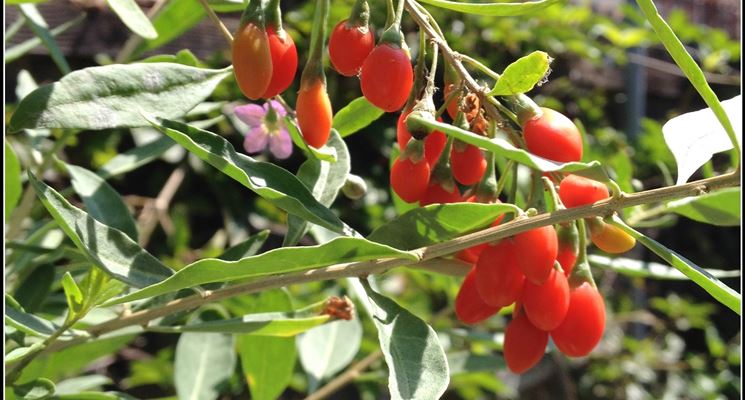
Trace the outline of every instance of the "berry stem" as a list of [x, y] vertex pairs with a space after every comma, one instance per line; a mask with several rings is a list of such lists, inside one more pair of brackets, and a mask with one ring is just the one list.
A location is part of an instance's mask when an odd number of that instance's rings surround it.
[[495, 170], [495, 156], [493, 152], [485, 151], [485, 157], [487, 164], [484, 174], [476, 187], [475, 193], [477, 202], [486, 203], [496, 202], [498, 198], [498, 185]]
[[546, 177], [542, 177], [543, 186], [548, 194], [550, 201], [546, 204], [547, 212], [552, 212], [556, 210], [563, 209], [564, 207], [561, 202], [555, 188], [555, 186], [551, 180]]
[[369, 28], [369, 23], [370, 11], [369, 6], [367, 0], [356, 0], [353, 6], [351, 11], [350, 16], [347, 21], [347, 27], [360, 27]]
[[315, 11], [310, 44], [310, 54], [301, 76], [301, 87], [306, 84], [312, 84], [317, 80], [321, 80], [325, 86], [326, 80], [323, 68], [323, 53], [325, 42], [326, 29], [328, 14], [329, 0], [318, 0]]
[[281, 10], [280, 7], [280, 0], [268, 0], [266, 11], [266, 22], [267, 26], [272, 26], [277, 34], [282, 35], [283, 30]]
[[584, 219], [579, 219], [576, 221], [579, 239], [579, 251], [576, 263], [568, 279], [571, 288], [577, 287], [586, 282], [595, 288], [597, 287], [593, 278], [592, 275], [587, 257], [587, 234]]
[[240, 23], [240, 28], [244, 27], [247, 23], [252, 23], [262, 30], [265, 30], [265, 12], [266, 0], [255, 0], [248, 3], [241, 16]]

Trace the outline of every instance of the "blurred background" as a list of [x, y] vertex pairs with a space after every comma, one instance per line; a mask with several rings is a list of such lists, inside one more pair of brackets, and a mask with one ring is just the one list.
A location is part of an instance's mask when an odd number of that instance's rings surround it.
[[[475, 356], [454, 373], [446, 399], [516, 398], [537, 399], [607, 398], [612, 399], [728, 399], [741, 397], [741, 319], [690, 281], [669, 281], [626, 277], [608, 269], [593, 269], [609, 310], [606, 337], [590, 358], [571, 360], [551, 351], [536, 368], [521, 377], [508, 373], [490, 337], [503, 330], [507, 320], [498, 316], [468, 331], [448, 312], [461, 279], [412, 271], [397, 271], [380, 278], [383, 291], [434, 326], [450, 349]], [[556, 109], [582, 124], [586, 137], [585, 160], [600, 160], [625, 191], [631, 192], [674, 184], [676, 165], [662, 138], [661, 124], [674, 116], [706, 107], [648, 27], [632, 0], [573, 1], [546, 9], [536, 16], [498, 18], [464, 15], [429, 7], [454, 50], [474, 56], [496, 71], [534, 50], [545, 50], [554, 60], [548, 81], [528, 94], [541, 105]], [[223, 248], [265, 228], [272, 232], [263, 250], [281, 246], [287, 215], [220, 173], [174, 148], [161, 159], [110, 182], [139, 218], [143, 246], [170, 266], [180, 268], [197, 259], [220, 254]], [[160, 37], [150, 41], [133, 36], [102, 0], [50, 0], [36, 4], [71, 70], [179, 52], [174, 62], [217, 68], [230, 64], [230, 47], [196, 0], [145, 0], [137, 2], [153, 18]], [[720, 101], [741, 94], [741, 3], [734, 0], [659, 0], [654, 3], [704, 71]], [[177, 336], [149, 334], [112, 346], [108, 355], [78, 352], [76, 365], [52, 371], [58, 380], [81, 372], [109, 377], [105, 388], [121, 390], [140, 398], [174, 397], [172, 364]], [[368, 193], [360, 200], [338, 197], [333, 207], [344, 221], [365, 235], [398, 214], [388, 190], [388, 166], [398, 114], [386, 114], [369, 127], [345, 139], [352, 157], [352, 172], [367, 181]], [[636, 221], [645, 233], [703, 267], [724, 270], [741, 269], [741, 228], [713, 226], [666, 214], [660, 218]], [[57, 81], [62, 75], [59, 61], [52, 60], [47, 46], [30, 43], [35, 36], [16, 6], [5, 5], [6, 117], [30, 86]], [[153, 137], [148, 129], [81, 132], [64, 153], [70, 163], [96, 170], [117, 154]], [[232, 105], [246, 103], [231, 76], [219, 85], [211, 100], [215, 104], [193, 119], [213, 119], [209, 129], [226, 137], [240, 150], [243, 134], [222, 111]], [[285, 25], [298, 46], [301, 69], [307, 55], [314, 1], [282, 1]], [[386, 399], [384, 364], [380, 361], [331, 399]], [[358, 78], [344, 78], [328, 67], [326, 71], [330, 95], [335, 111], [361, 95]], [[288, 288], [304, 305], [345, 290], [333, 281]], [[167, 180], [176, 187], [162, 218], [142, 218], [147, 201], [158, 196]], [[230, 31], [236, 31], [242, 5], [232, 0], [213, 0], [211, 4]], [[44, 144], [55, 131], [16, 135], [14, 148], [23, 162], [33, 156], [20, 144]], [[308, 389], [308, 379], [298, 363], [292, 383], [282, 399], [301, 399]], [[250, 398], [245, 383], [239, 373], [225, 386], [223, 398]], [[691, 179], [712, 176], [726, 168], [729, 157], [718, 154]], [[356, 361], [373, 351], [378, 343], [371, 323], [363, 319], [365, 335]], [[331, 27], [348, 16], [352, 0], [333, 0], [329, 22]], [[371, 0], [371, 21], [378, 35], [385, 22], [385, 2]], [[278, 162], [268, 154], [258, 156], [295, 172], [305, 158], [296, 148], [293, 157]], [[415, 57], [418, 37], [415, 24], [404, 15], [403, 28]], [[54, 293], [36, 306], [40, 310], [64, 307], [64, 297]], [[639, 245], [625, 257], [644, 261], [661, 262]], [[52, 170], [46, 178], [60, 188], [69, 184]], [[299, 80], [282, 96], [293, 105]], [[32, 274], [54, 274], [54, 264], [39, 266]], [[741, 293], [740, 277], [723, 280]], [[23, 285], [15, 288], [15, 296], [22, 301]], [[301, 244], [315, 243], [310, 235]]]

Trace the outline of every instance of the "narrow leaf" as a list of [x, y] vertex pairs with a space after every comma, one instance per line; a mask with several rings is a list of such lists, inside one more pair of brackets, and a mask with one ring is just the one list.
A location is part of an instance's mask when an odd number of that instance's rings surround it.
[[237, 153], [231, 144], [219, 135], [175, 121], [164, 120], [159, 123], [153, 122], [153, 126], [162, 131], [195, 155], [245, 186], [276, 206], [288, 212], [337, 232], [343, 232], [349, 228], [331, 211], [317, 201], [303, 184], [293, 175], [280, 167], [270, 163], [256, 161], [250, 157]]
[[612, 223], [626, 232], [654, 253], [670, 264], [705, 290], [715, 299], [740, 315], [741, 299], [741, 295], [720, 281], [705, 270], [674, 251], [669, 249], [658, 242], [644, 235], [625, 224], [616, 217], [614, 217]]
[[[337, 161], [333, 163], [311, 158], [307, 159], [298, 170], [297, 178], [308, 187], [314, 197], [324, 206], [330, 207], [344, 184], [351, 169], [350, 158], [347, 146], [336, 131], [333, 128], [327, 146], [335, 151]], [[294, 246], [308, 230], [308, 223], [300, 218], [291, 215], [288, 219], [288, 230], [282, 246]]]
[[[680, 185], [688, 181], [691, 176], [715, 154], [732, 149], [732, 143], [722, 125], [718, 123], [715, 115], [710, 107], [700, 110], [683, 114], [672, 118], [663, 125], [662, 129], [665, 142], [676, 160], [678, 174], [676, 184]], [[722, 107], [732, 122], [738, 138], [742, 138], [742, 100], [740, 95], [721, 103]]]
[[151, 326], [146, 329], [155, 332], [169, 333], [192, 332], [237, 333], [261, 336], [291, 337], [328, 322], [330, 317], [326, 315], [296, 318], [292, 313], [262, 313], [260, 314], [250, 314], [242, 317], [216, 321], [210, 321], [178, 326]]
[[[237, 349], [246, 380], [253, 400], [277, 400], [292, 380], [297, 354], [294, 338], [248, 335], [238, 335], [237, 340]], [[292, 300], [288, 292], [283, 290], [265, 291], [251, 299], [251, 312], [288, 312], [292, 310]]]
[[55, 393], [55, 385], [49, 380], [44, 378], [41, 378], [19, 385], [12, 386], [13, 393], [17, 398], [27, 400], [40, 400], [49, 398]]
[[426, 400], [439, 399], [448, 387], [449, 381], [449, 369], [445, 353], [434, 330], [422, 320], [400, 306], [392, 300], [373, 291], [367, 283], [363, 283], [371, 306], [373, 321], [378, 331], [379, 342], [389, 369], [389, 391], [392, 399], [419, 399]]
[[43, 204], [60, 226], [80, 250], [84, 252], [91, 260], [95, 264], [101, 268], [114, 278], [137, 288], [147, 286], [163, 280], [172, 274], [171, 270], [122, 232], [100, 223], [81, 210], [73, 206], [56, 191], [37, 179], [33, 174], [29, 173], [29, 179]]
[[134, 0], [106, 0], [109, 6], [119, 17], [122, 22], [134, 33], [146, 39], [155, 39], [158, 35], [155, 29], [149, 19]]
[[332, 125], [342, 138], [350, 135], [366, 127], [383, 115], [383, 110], [374, 106], [363, 97], [358, 97], [341, 109], [334, 115]]
[[494, 96], [500, 96], [515, 95], [525, 93], [531, 90], [537, 84], [545, 80], [546, 76], [549, 71], [549, 66], [552, 59], [545, 52], [539, 51], [535, 51], [530, 54], [521, 58], [507, 66], [503, 73], [499, 78], [489, 95]]
[[[15, 61], [39, 45], [43, 43], [41, 39], [37, 36], [6, 49], [4, 60], [5, 64]], [[55, 37], [67, 31], [68, 29], [77, 25], [86, 19], [86, 14], [83, 13], [72, 19], [57, 26], [49, 31], [50, 37]], [[32, 1], [23, 1], [27, 3]], [[17, 98], [22, 98], [22, 96]]]
[[82, 309], [83, 299], [84, 301], [83, 294], [75, 281], [69, 271], [68, 271], [63, 275], [61, 283], [63, 288], [69, 311], [68, 319], [72, 318], [80, 313]]
[[696, 63], [670, 27], [659, 14], [652, 0], [636, 0], [639, 7], [653, 28], [662, 43], [677, 64], [705, 102], [712, 110], [714, 114], [724, 128], [733, 146], [737, 146], [739, 151], [738, 137], [728, 116], [718, 99], [716, 95], [706, 81], [705, 75], [701, 69]]
[[550, 0], [528, 1], [520, 3], [472, 3], [442, 0], [419, 0], [423, 3], [450, 10], [469, 14], [473, 14], [483, 16], [491, 16], [506, 17], [533, 14], [549, 6], [562, 2], [562, 0]]
[[685, 198], [668, 202], [667, 206], [667, 210], [697, 221], [714, 225], [723, 226], [739, 226], [741, 223], [741, 187], [728, 188], [709, 193], [699, 196]]
[[369, 240], [404, 250], [410, 250], [452, 239], [474, 230], [485, 227], [492, 223], [498, 216], [519, 211], [515, 206], [508, 204], [451, 203], [453, 204], [439, 204], [413, 209], [374, 230], [368, 237]]
[[[689, 278], [677, 269], [658, 263], [638, 260], [621, 257], [608, 257], [594, 254], [588, 256], [588, 261], [593, 265], [605, 268], [610, 268], [617, 272], [626, 276], [665, 280], [688, 280]], [[741, 276], [740, 270], [725, 270], [705, 269], [704, 271], [714, 277], [719, 278], [735, 278]]]
[[12, 147], [5, 140], [5, 169], [4, 174], [5, 180], [4, 184], [5, 192], [5, 214], [6, 222], [17, 204], [20, 198], [22, 189], [21, 178], [21, 168], [20, 163], [14, 152]]
[[[288, 131], [295, 146], [301, 149], [309, 158], [313, 158], [324, 161], [335, 162], [336, 160], [336, 155], [331, 151], [329, 151], [329, 147], [325, 145], [319, 149], [308, 145], [305, 141], [296, 123], [295, 119], [286, 116], [284, 120]], [[239, 119], [233, 118], [234, 122]]]
[[235, 365], [234, 336], [220, 333], [186, 333], [181, 335], [176, 347], [174, 376], [177, 395], [179, 400], [209, 400], [218, 398], [219, 392], [216, 386], [227, 380], [232, 376]]
[[388, 258], [416, 259], [415, 255], [358, 238], [340, 237], [322, 245], [279, 248], [254, 256], [231, 262], [217, 259], [203, 259], [189, 265], [178, 271], [170, 278], [125, 296], [113, 300], [107, 305], [122, 303], [159, 295], [211, 282], [225, 282], [241, 279], [309, 270], [340, 263]]
[[132, 241], [137, 241], [138, 236], [136, 224], [129, 210], [121, 197], [103, 178], [84, 168], [60, 162], [58, 164], [67, 171], [70, 176], [73, 187], [82, 200], [89, 215], [105, 225], [123, 231]]
[[123, 153], [118, 154], [111, 159], [97, 171], [97, 174], [104, 179], [129, 172], [147, 164], [157, 159], [177, 144], [172, 139], [166, 136], [162, 136], [155, 140], [134, 148]]
[[45, 338], [53, 334], [59, 327], [50, 321], [43, 319], [32, 314], [28, 314], [21, 309], [14, 308], [7, 303], [5, 305], [4, 319], [7, 324], [29, 335]]
[[309, 392], [314, 391], [320, 382], [333, 376], [344, 368], [352, 361], [359, 350], [362, 339], [362, 325], [356, 317], [350, 321], [338, 320], [311, 330], [298, 336], [296, 340], [301, 362], [304, 369], [309, 376]]
[[146, 112], [159, 117], [178, 119], [210, 95], [218, 83], [230, 73], [230, 68], [218, 70], [194, 68], [172, 63], [150, 63], [146, 64], [117, 64], [82, 69], [69, 74], [57, 82], [40, 87], [22, 100], [11, 118], [9, 131], [13, 132], [26, 128], [47, 128], [98, 129], [147, 126], [148, 122], [142, 114]]
[[270, 231], [268, 229], [257, 233], [251, 236], [242, 242], [235, 245], [228, 249], [216, 258], [227, 261], [236, 261], [257, 254], [269, 235]]
[[62, 52], [43, 18], [34, 4], [28, 3], [19, 4], [19, 10], [26, 20], [26, 23], [33, 33], [38, 37], [48, 50], [52, 59], [63, 74], [68, 74], [71, 70]]
[[534, 155], [516, 147], [504, 139], [500, 138], [488, 138], [456, 127], [449, 124], [422, 119], [418, 117], [410, 117], [432, 129], [440, 131], [455, 138], [515, 161], [532, 168], [547, 172], [557, 171], [562, 172], [574, 172], [589, 169], [598, 170], [598, 174], [606, 175], [599, 162], [595, 161], [588, 163], [575, 162], [563, 163], [559, 163]]
[[144, 41], [133, 53], [135, 56], [149, 50], [153, 50], [179, 37], [185, 32], [198, 24], [206, 15], [205, 11], [198, 0], [173, 0], [168, 2], [155, 16], [151, 22], [157, 33], [157, 37], [153, 39]]

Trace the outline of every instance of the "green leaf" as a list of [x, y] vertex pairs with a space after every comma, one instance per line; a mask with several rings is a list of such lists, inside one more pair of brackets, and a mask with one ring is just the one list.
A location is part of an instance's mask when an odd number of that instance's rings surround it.
[[17, 5], [25, 3], [37, 3], [35, 4], [44, 3], [50, 0], [5, 0], [5, 4], [10, 5]]
[[28, 26], [31, 30], [41, 41], [48, 48], [51, 58], [63, 74], [68, 74], [71, 70], [63, 54], [52, 34], [49, 30], [47, 24], [34, 4], [28, 3], [19, 4], [19, 10], [24, 17]]
[[24, 381], [40, 377], [46, 377], [55, 381], [74, 376], [79, 375], [81, 370], [95, 360], [115, 354], [136, 336], [129, 334], [123, 335], [119, 334], [117, 336], [92, 339], [87, 342], [55, 352], [51, 354], [41, 356], [33, 361], [23, 372], [19, 381]]
[[343, 138], [352, 134], [366, 127], [383, 115], [384, 111], [379, 108], [374, 106], [362, 96], [355, 99], [341, 109], [334, 115], [332, 123], [333, 128], [337, 130], [340, 136]]
[[720, 281], [705, 270], [674, 251], [669, 249], [658, 242], [644, 235], [625, 224], [616, 217], [614, 217], [612, 223], [623, 230], [649, 249], [678, 270], [705, 290], [715, 299], [740, 315], [741, 299], [741, 295]]
[[504, 96], [521, 94], [532, 90], [534, 86], [544, 80], [549, 70], [550, 63], [552, 60], [547, 53], [540, 51], [535, 51], [530, 54], [521, 58], [507, 66], [503, 73], [499, 78], [489, 95], [494, 96]]
[[403, 250], [411, 250], [452, 239], [474, 230], [486, 227], [493, 222], [497, 217], [506, 213], [514, 213], [519, 210], [513, 205], [505, 204], [453, 203], [451, 204], [435, 204], [411, 210], [374, 230], [367, 238], [372, 241], [388, 245]]
[[16, 362], [25, 357], [29, 354], [40, 350], [44, 347], [43, 342], [38, 342], [28, 347], [22, 347], [16, 348], [11, 351], [5, 355], [5, 361], [6, 365]]
[[318, 202], [301, 182], [293, 175], [282, 168], [270, 163], [257, 161], [247, 156], [237, 153], [231, 144], [219, 135], [175, 121], [163, 120], [160, 124], [153, 122], [153, 126], [162, 131], [195, 155], [245, 186], [276, 206], [292, 214], [337, 232], [343, 232], [349, 229], [332, 211]]
[[697, 221], [714, 225], [723, 226], [739, 226], [741, 223], [741, 202], [740, 204], [741, 190], [740, 186], [733, 188], [728, 188], [709, 193], [699, 196], [685, 198], [668, 202], [667, 205], [667, 210]]
[[718, 99], [716, 95], [707, 82], [704, 73], [696, 63], [670, 27], [659, 14], [654, 4], [651, 0], [636, 0], [639, 7], [653, 28], [660, 40], [674, 60], [714, 114], [724, 128], [733, 146], [738, 146], [738, 137], [724, 109]]
[[37, 179], [33, 174], [29, 173], [29, 179], [42, 203], [75, 245], [89, 257], [93, 263], [100, 267], [114, 278], [137, 288], [147, 286], [163, 280], [172, 274], [171, 270], [122, 232], [100, 223], [81, 210], [73, 206], [56, 191]]
[[298, 336], [296, 340], [302, 366], [309, 376], [309, 392], [314, 391], [320, 382], [333, 376], [344, 368], [352, 361], [359, 350], [363, 334], [361, 322], [356, 317], [351, 320], [337, 320], [306, 332]]
[[149, 19], [134, 0], [106, 0], [109, 6], [119, 17], [122, 22], [134, 33], [146, 39], [155, 39], [158, 35], [155, 29]]
[[[331, 135], [326, 145], [336, 152], [336, 162], [332, 163], [312, 158], [307, 159], [298, 170], [297, 177], [311, 192], [313, 196], [324, 206], [329, 207], [333, 203], [344, 184], [351, 169], [350, 158], [347, 146], [336, 131], [332, 128]], [[308, 230], [308, 223], [298, 217], [290, 215], [288, 219], [288, 230], [282, 246], [291, 246], [296, 244]]]
[[[6, 65], [20, 58], [34, 48], [43, 43], [40, 37], [36, 36], [23, 42], [6, 49], [4, 61]], [[50, 37], [55, 37], [67, 31], [68, 29], [77, 25], [86, 19], [86, 14], [83, 13], [74, 18], [59, 25], [49, 31]], [[34, 1], [24, 1], [24, 3], [30, 3]], [[5, 1], [7, 5], [9, 2]], [[22, 98], [22, 96], [17, 98]]]
[[148, 121], [142, 114], [146, 112], [159, 117], [178, 119], [210, 95], [218, 83], [230, 73], [230, 68], [218, 70], [194, 68], [172, 63], [118, 64], [87, 68], [70, 73], [57, 82], [39, 87], [20, 102], [10, 121], [9, 131], [14, 132], [22, 129], [33, 128], [105, 129], [107, 128], [148, 126]]
[[[4, 309], [4, 317], [7, 324], [29, 335], [45, 338], [53, 334], [60, 327], [52, 322], [32, 314], [26, 313], [7, 293], [5, 296], [6, 301]], [[61, 335], [63, 337], [70, 337], [70, 333]]]
[[62, 400], [137, 400], [137, 398], [131, 396], [125, 393], [112, 391], [104, 392], [96, 392], [87, 391], [71, 394], [59, 394], [55, 396], [55, 399]]
[[193, 263], [176, 272], [172, 277], [130, 294], [110, 301], [107, 305], [122, 303], [159, 295], [207, 283], [218, 282], [225, 282], [241, 279], [295, 272], [300, 272], [340, 263], [387, 258], [398, 258], [415, 260], [416, 256], [411, 253], [397, 250], [388, 246], [377, 244], [360, 238], [340, 237], [322, 245], [279, 248], [254, 256], [235, 261], [228, 261], [206, 258]]
[[121, 196], [100, 176], [84, 168], [65, 163], [61, 161], [57, 163], [70, 175], [73, 188], [85, 205], [89, 215], [103, 224], [121, 231], [134, 241], [137, 241], [138, 236], [136, 224]]
[[459, 12], [484, 16], [491, 16], [506, 17], [530, 14], [534, 14], [549, 6], [562, 2], [562, 0], [548, 0], [530, 1], [519, 3], [471, 3], [442, 0], [418, 0], [423, 3], [429, 4], [437, 7]]
[[68, 271], [63, 275], [61, 283], [63, 288], [69, 311], [68, 319], [71, 319], [75, 317], [82, 311], [84, 298], [83, 299], [83, 294], [75, 281], [69, 271]]
[[196, 67], [201, 67], [200, 62], [198, 58], [188, 49], [183, 49], [174, 54], [160, 54], [148, 57], [137, 62], [144, 63], [150, 63], [163, 62], [176, 63], [189, 66]]
[[[52, 263], [47, 264], [37, 267], [23, 279], [21, 283], [17, 285], [13, 293], [18, 303], [22, 305], [25, 310], [32, 313], [40, 309], [50, 293], [52, 293], [51, 288], [56, 279], [55, 274], [56, 267]], [[26, 276], [27, 272], [23, 274]]]
[[162, 136], [155, 140], [134, 148], [123, 153], [118, 154], [111, 159], [97, 171], [97, 174], [104, 179], [123, 174], [132, 171], [157, 159], [177, 144], [172, 139], [166, 136]]
[[[608, 257], [594, 254], [588, 256], [588, 261], [593, 265], [605, 268], [609, 268], [623, 275], [634, 277], [639, 277], [651, 279], [676, 280], [688, 280], [689, 278], [678, 270], [663, 264], [632, 259], [621, 257]], [[717, 278], [735, 278], [741, 276], [740, 270], [726, 270], [704, 269], [706, 273]]]
[[5, 140], [5, 170], [4, 174], [5, 178], [4, 186], [5, 188], [5, 214], [6, 222], [21, 197], [22, 186], [21, 181], [21, 168], [20, 163], [14, 152], [12, 147]]
[[[237, 347], [239, 356], [252, 399], [257, 400], [270, 400], [277, 399], [291, 382], [297, 355], [294, 338], [245, 335], [240, 335], [237, 339]], [[256, 297], [252, 303], [252, 311], [292, 311], [292, 302], [288, 292], [281, 290], [263, 292]]]
[[[285, 125], [295, 146], [299, 148], [310, 158], [315, 158], [319, 160], [332, 162], [336, 162], [336, 155], [331, 151], [329, 151], [329, 147], [325, 145], [319, 149], [308, 145], [305, 141], [294, 119], [287, 116], [284, 118]], [[234, 117], [232, 119], [235, 125], [237, 120], [239, 125], [247, 126], [238, 119]]]
[[216, 386], [227, 380], [232, 376], [235, 365], [234, 336], [220, 333], [184, 333], [180, 337], [176, 347], [175, 360], [175, 369], [174, 378], [177, 395], [179, 399], [199, 400], [207, 400], [216, 399], [220, 393]]
[[488, 138], [456, 127], [451, 125], [435, 121], [426, 120], [415, 116], [409, 116], [418, 122], [432, 129], [440, 131], [450, 136], [517, 162], [532, 168], [547, 172], [553, 171], [566, 172], [575, 172], [588, 169], [597, 170], [596, 174], [605, 175], [599, 162], [595, 161], [588, 163], [575, 162], [563, 163], [559, 163], [534, 155], [514, 146], [506, 140], [501, 138]]
[[228, 249], [216, 258], [227, 261], [236, 261], [246, 257], [252, 256], [258, 253], [260, 249], [270, 234], [270, 230], [263, 230], [251, 236], [242, 242], [235, 245]]
[[169, 333], [192, 332], [237, 333], [261, 336], [291, 337], [328, 322], [330, 317], [326, 315], [306, 317], [295, 317], [294, 313], [275, 313], [248, 314], [242, 317], [223, 320], [202, 322], [178, 326], [148, 326], [147, 330], [155, 332]]
[[390, 299], [375, 292], [367, 283], [362, 281], [371, 307], [373, 321], [378, 331], [380, 346], [389, 369], [389, 391], [392, 399], [420, 399], [424, 400], [439, 399], [448, 387], [449, 381], [449, 369], [445, 353], [434, 330], [423, 321]]
[[74, 395], [82, 392], [96, 390], [101, 390], [101, 386], [112, 384], [112, 380], [108, 377], [103, 375], [93, 374], [95, 375], [86, 375], [67, 379], [57, 383], [56, 388], [56, 395]]
[[153, 50], [179, 37], [184, 33], [199, 23], [206, 15], [205, 11], [198, 0], [175, 0], [167, 2], [152, 20], [152, 24], [157, 32], [157, 38], [145, 41], [134, 51], [133, 55], [141, 54], [146, 51]]
[[52, 396], [55, 391], [55, 385], [49, 380], [44, 378], [40, 378], [20, 385], [13, 385], [13, 394], [18, 398], [26, 400], [37, 400], [46, 399]]

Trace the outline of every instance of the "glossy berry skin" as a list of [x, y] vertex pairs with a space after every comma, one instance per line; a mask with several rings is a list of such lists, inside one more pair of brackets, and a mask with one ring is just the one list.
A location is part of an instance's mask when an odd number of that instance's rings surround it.
[[397, 158], [392, 165], [390, 176], [390, 183], [393, 190], [402, 200], [408, 203], [414, 203], [420, 200], [426, 191], [429, 182], [430, 168], [428, 164], [424, 158], [416, 162], [409, 158], [405, 159]]
[[566, 276], [561, 272], [553, 268], [545, 284], [537, 285], [527, 280], [523, 286], [522, 303], [524, 310], [532, 324], [539, 329], [546, 331], [550, 331], [558, 327], [563, 321], [566, 316], [569, 305], [569, 285]]
[[460, 183], [464, 185], [472, 185], [478, 183], [482, 177], [486, 169], [487, 163], [482, 152], [478, 147], [468, 144], [460, 150], [456, 148], [459, 146], [453, 146], [451, 150], [451, 167], [454, 178]]
[[607, 253], [614, 254], [624, 253], [632, 249], [636, 243], [636, 239], [614, 225], [603, 223], [599, 228], [591, 229], [591, 241], [601, 250]]
[[262, 97], [266, 92], [272, 78], [273, 68], [269, 39], [266, 32], [252, 23], [247, 23], [237, 33], [232, 44], [232, 62], [237, 83], [243, 94], [251, 100], [256, 100]]
[[551, 332], [551, 337], [558, 348], [566, 355], [572, 357], [580, 357], [588, 355], [596, 346], [602, 338], [605, 326], [605, 308], [603, 299], [598, 290], [585, 281], [579, 286], [570, 290], [569, 307], [567, 314], [562, 323]]
[[319, 148], [326, 144], [329, 137], [332, 124], [332, 111], [330, 101], [327, 93], [325, 84], [319, 79], [309, 83], [303, 83], [299, 92], [296, 105], [296, 113], [300, 130], [306, 142], [311, 146], [315, 148]]
[[516, 256], [521, 270], [527, 279], [538, 285], [543, 284], [547, 280], [553, 269], [554, 263], [558, 254], [558, 240], [556, 232], [553, 226], [550, 225], [533, 229], [519, 234], [514, 237], [515, 248], [518, 255]]
[[445, 204], [459, 202], [463, 200], [458, 189], [454, 184], [452, 192], [449, 191], [438, 182], [430, 182], [424, 194], [420, 200], [420, 206], [424, 207], [424, 206], [432, 204]]
[[[430, 168], [433, 168], [445, 148], [447, 140], [447, 136], [443, 133], [439, 131], [433, 131], [428, 134], [424, 140], [424, 153]], [[406, 118], [410, 112], [405, 111], [400, 114], [397, 123], [397, 141], [399, 148], [403, 151], [412, 136], [407, 127], [405, 122]], [[442, 122], [442, 118], [438, 118], [438, 122]]]
[[518, 254], [514, 245], [510, 239], [505, 239], [495, 245], [486, 247], [481, 253], [476, 264], [476, 284], [480, 297], [488, 304], [495, 307], [506, 306], [516, 301], [520, 296], [525, 278], [520, 269], [516, 259]]
[[362, 67], [360, 77], [361, 89], [364, 96], [369, 102], [387, 112], [395, 112], [403, 107], [413, 86], [413, 70], [408, 52], [401, 48], [387, 43], [382, 43], [375, 47], [365, 60]]
[[566, 162], [579, 161], [582, 156], [583, 147], [582, 138], [578, 129], [571, 120], [559, 112], [546, 108], [542, 108], [543, 113], [525, 122], [523, 126], [524, 137], [528, 151], [543, 158], [560, 162]]
[[482, 300], [478, 293], [476, 286], [476, 277], [475, 268], [471, 268], [469, 272], [461, 285], [455, 301], [455, 312], [458, 319], [462, 322], [468, 324], [475, 324], [484, 321], [499, 311], [499, 307], [494, 307], [487, 304]]
[[559, 186], [559, 196], [564, 206], [570, 208], [591, 204], [609, 197], [609, 192], [606, 186], [602, 183], [591, 179], [576, 175], [570, 174], [563, 179]]
[[[469, 263], [476, 263], [481, 253], [488, 247], [488, 243], [473, 246], [465, 249], [456, 254], [456, 258]], [[500, 224], [504, 218], [504, 215], [499, 215], [490, 225], [490, 227], [494, 227]], [[467, 202], [476, 202], [476, 196], [474, 195], [465, 200]], [[495, 202], [500, 203], [499, 199]]]
[[329, 38], [328, 48], [329, 52], [329, 58], [334, 68], [338, 72], [342, 75], [350, 77], [355, 76], [359, 73], [365, 60], [375, 46], [375, 41], [373, 31], [367, 27], [362, 27], [348, 24], [346, 19], [336, 25]]
[[564, 275], [568, 277], [575, 265], [578, 257], [578, 253], [573, 250], [570, 246], [563, 246], [560, 244], [556, 259], [559, 263], [564, 271]]
[[536, 327], [529, 321], [524, 312], [520, 312], [507, 326], [505, 333], [503, 353], [507, 366], [513, 373], [522, 374], [537, 364], [543, 358], [548, 341], [549, 333]]
[[[448, 103], [447, 108], [447, 112], [451, 119], [455, 120], [457, 116], [458, 110], [458, 103], [459, 99], [457, 95]], [[451, 93], [455, 86], [456, 85], [446, 83], [443, 93], [444, 95], [444, 100], [447, 100], [450, 96]]]
[[290, 86], [294, 79], [297, 70], [298, 60], [296, 46], [291, 36], [284, 30], [277, 32], [275, 28], [271, 26], [267, 28], [267, 33], [273, 68], [272, 76], [269, 84], [265, 92], [262, 97], [266, 99], [273, 97], [283, 92]]

